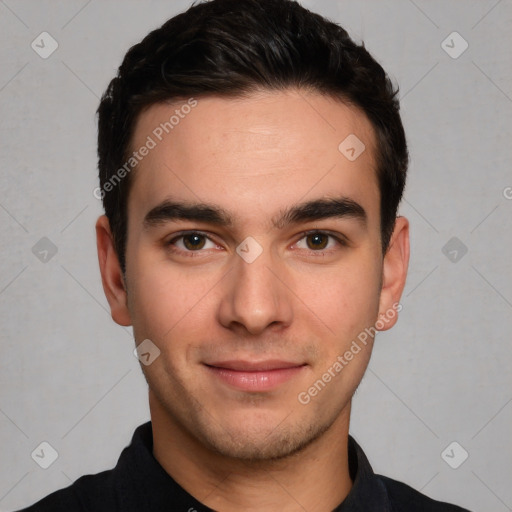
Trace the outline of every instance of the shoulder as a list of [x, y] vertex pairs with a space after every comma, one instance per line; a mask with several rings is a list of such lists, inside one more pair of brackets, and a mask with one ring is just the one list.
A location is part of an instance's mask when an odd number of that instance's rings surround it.
[[108, 470], [97, 474], [83, 476], [67, 487], [54, 492], [32, 505], [17, 512], [110, 512], [115, 509], [115, 497], [112, 491], [112, 470]]
[[136, 429], [132, 437], [131, 444], [124, 448], [114, 468], [94, 474], [85, 475], [81, 477], [68, 487], [55, 491], [31, 506], [17, 512], [111, 512], [115, 510], [127, 511], [126, 503], [131, 501], [143, 492], [144, 486], [141, 482], [148, 474], [160, 476], [163, 471], [152, 457], [151, 453], [152, 443], [151, 423], [147, 422]]
[[467, 510], [452, 504], [436, 501], [419, 492], [407, 485], [403, 483], [381, 475], [376, 476], [384, 486], [387, 492], [392, 508], [393, 512], [409, 512], [413, 510], [416, 512], [469, 512]]

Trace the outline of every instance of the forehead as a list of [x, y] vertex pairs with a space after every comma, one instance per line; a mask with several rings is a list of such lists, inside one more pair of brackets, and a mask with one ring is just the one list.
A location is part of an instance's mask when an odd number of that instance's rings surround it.
[[243, 98], [205, 97], [166, 104], [155, 104], [139, 115], [130, 149], [134, 152], [144, 146], [151, 147], [137, 165], [133, 174], [128, 211], [142, 215], [159, 202], [167, 198], [216, 204], [247, 218], [271, 216], [284, 206], [314, 198], [330, 196], [345, 196], [364, 204], [369, 216], [378, 215], [379, 195], [375, 167], [375, 138], [371, 124], [361, 110], [324, 95], [289, 90], [277, 92], [258, 92]]

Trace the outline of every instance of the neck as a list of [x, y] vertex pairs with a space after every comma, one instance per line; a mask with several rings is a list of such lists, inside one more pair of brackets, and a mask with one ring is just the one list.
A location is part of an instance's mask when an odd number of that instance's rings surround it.
[[165, 471], [185, 490], [206, 506], [224, 512], [237, 512], [241, 510], [248, 512], [273, 512], [277, 510], [287, 512], [307, 510], [313, 512], [330, 512], [344, 500], [352, 486], [348, 464], [348, 434], [350, 406], [343, 411], [334, 423], [323, 435], [301, 451], [281, 460], [261, 461], [254, 462], [228, 458], [208, 448], [168, 416], [159, 402], [150, 391], [150, 406], [153, 434], [153, 454]]

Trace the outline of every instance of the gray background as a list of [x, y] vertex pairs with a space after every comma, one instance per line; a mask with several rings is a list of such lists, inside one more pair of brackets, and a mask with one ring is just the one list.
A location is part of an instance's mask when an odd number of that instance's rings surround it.
[[[341, 23], [376, 56], [401, 87], [402, 109], [412, 157], [409, 180], [401, 212], [412, 221], [412, 258], [399, 325], [378, 337], [370, 367], [355, 397], [351, 432], [366, 451], [376, 471], [406, 482], [434, 498], [455, 502], [476, 511], [512, 511], [512, 408], [511, 345], [512, 279], [512, 184], [511, 163], [512, 65], [512, 1], [367, 1], [303, 0], [303, 4]], [[102, 208], [92, 192], [96, 184], [95, 111], [100, 96], [128, 48], [190, 1], [28, 1], [0, 0], [0, 188], [0, 327], [0, 511], [25, 506], [83, 475], [112, 467], [138, 424], [149, 419], [146, 384], [133, 353], [131, 331], [113, 324], [101, 286], [97, 265], [93, 225]], [[40, 468], [30, 455], [44, 440], [55, 448], [59, 456], [47, 470]], [[60, 44], [50, 58], [42, 59], [30, 45], [45, 30]], [[470, 456], [456, 469], [451, 468], [440, 454], [455, 440]], [[455, 30], [470, 44], [458, 58], [451, 58], [441, 44]], [[450, 38], [445, 43], [453, 54], [461, 50], [463, 40]], [[452, 463], [461, 461], [462, 448], [448, 451]], [[48, 251], [45, 236], [59, 249], [55, 255]], [[443, 249], [452, 236], [461, 241]]]

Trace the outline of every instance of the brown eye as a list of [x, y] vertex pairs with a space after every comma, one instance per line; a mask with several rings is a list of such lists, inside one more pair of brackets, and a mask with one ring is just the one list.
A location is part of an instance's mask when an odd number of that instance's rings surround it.
[[222, 247], [218, 245], [212, 240], [208, 234], [198, 231], [189, 231], [177, 236], [165, 243], [169, 251], [178, 257], [203, 257], [212, 256], [213, 251], [217, 252], [222, 250]]
[[182, 236], [183, 241], [183, 245], [189, 250], [193, 251], [194, 250], [198, 250], [203, 248], [206, 242], [206, 236], [195, 233], [190, 234]]
[[321, 233], [314, 233], [306, 236], [306, 242], [309, 249], [316, 250], [321, 250], [326, 248], [328, 244], [329, 240], [329, 235]]

